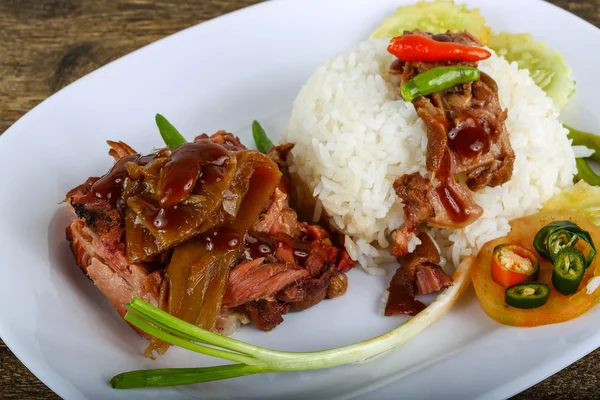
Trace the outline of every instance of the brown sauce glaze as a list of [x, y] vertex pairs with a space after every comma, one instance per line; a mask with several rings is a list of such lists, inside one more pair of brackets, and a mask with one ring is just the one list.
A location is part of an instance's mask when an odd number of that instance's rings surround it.
[[461, 223], [467, 220], [469, 216], [465, 211], [465, 208], [461, 201], [461, 197], [454, 192], [450, 186], [445, 185], [440, 187], [436, 188], [437, 193], [443, 205], [452, 221], [457, 223]]
[[269, 256], [269, 255], [274, 256], [275, 252], [275, 244], [271, 237], [254, 236], [246, 233], [245, 238], [245, 246], [249, 253], [252, 259], [254, 259]]
[[221, 182], [226, 174], [226, 168], [225, 166], [229, 157], [225, 155], [222, 159], [218, 159], [215, 163], [205, 165], [200, 173], [199, 179], [200, 183], [208, 185]]
[[162, 231], [167, 230], [173, 230], [178, 228], [185, 224], [187, 216], [187, 213], [183, 210], [182, 206], [175, 205], [175, 206], [167, 208], [163, 208], [158, 205], [155, 200], [153, 200], [144, 196], [137, 196], [136, 199], [141, 208], [141, 212], [147, 219], [152, 221], [153, 226], [157, 229]]
[[90, 193], [92, 197], [108, 201], [111, 205], [115, 206], [122, 192], [125, 179], [128, 175], [127, 169], [124, 165], [128, 162], [134, 162], [139, 159], [139, 155], [135, 154], [126, 156], [117, 161], [110, 171], [105, 175], [99, 179], [92, 185]]
[[242, 243], [239, 232], [233, 229], [225, 227], [214, 231], [204, 236], [204, 241], [207, 251], [220, 250], [228, 250], [238, 248]]
[[218, 182], [223, 179], [226, 164], [229, 159], [229, 153], [225, 148], [207, 139], [202, 139], [195, 142], [184, 144], [175, 150], [163, 168], [158, 188], [160, 206], [165, 208], [172, 207], [187, 197], [193, 190], [199, 178], [204, 185]]
[[291, 249], [296, 263], [302, 266], [306, 261], [310, 252], [310, 244], [306, 242], [296, 239], [284, 234], [271, 235], [259, 233], [245, 234], [245, 247], [249, 252], [252, 259], [254, 259], [269, 256], [275, 256], [278, 248], [286, 247]]
[[156, 159], [157, 157], [161, 157], [162, 156], [160, 151], [158, 152], [157, 152], [142, 156], [139, 157], [135, 160], [136, 164], [140, 165], [141, 166], [145, 166]]
[[476, 157], [480, 154], [484, 154], [488, 152], [490, 148], [490, 139], [488, 134], [478, 121], [476, 117], [469, 112], [463, 111], [454, 122], [454, 128], [450, 130], [448, 134], [449, 142], [460, 156], [467, 159], [471, 159]]
[[435, 188], [436, 193], [438, 196], [451, 221], [458, 224], [465, 222], [469, 217], [467, 210], [468, 206], [460, 193], [456, 193], [454, 186], [457, 185], [454, 180], [454, 175], [452, 171], [452, 154], [447, 150], [443, 158], [438, 178], [442, 184], [439, 187]]
[[299, 265], [304, 265], [309, 255], [309, 251], [302, 250], [298, 249], [294, 249], [293, 253], [296, 261]]

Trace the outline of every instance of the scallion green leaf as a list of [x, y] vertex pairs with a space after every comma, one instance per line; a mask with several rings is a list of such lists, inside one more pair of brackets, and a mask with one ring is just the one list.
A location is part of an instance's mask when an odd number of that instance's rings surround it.
[[259, 123], [258, 121], [254, 120], [252, 126], [253, 137], [258, 151], [262, 153], [266, 153], [273, 147], [273, 143], [271, 141], [268, 137], [265, 131]]
[[197, 368], [173, 368], [149, 370], [141, 370], [128, 372], [120, 374], [112, 378], [110, 382], [111, 386], [116, 389], [125, 389], [151, 387], [157, 387], [174, 386], [199, 383], [227, 379], [260, 373], [270, 372], [266, 367], [240, 364]]
[[174, 149], [178, 147], [187, 142], [185, 138], [179, 132], [165, 117], [157, 113], [155, 117], [156, 123], [163, 139], [167, 147]]

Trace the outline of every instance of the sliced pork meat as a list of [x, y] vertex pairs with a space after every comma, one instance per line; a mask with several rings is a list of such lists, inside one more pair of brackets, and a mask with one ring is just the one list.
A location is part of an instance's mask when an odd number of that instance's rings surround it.
[[421, 302], [415, 299], [415, 295], [432, 293], [450, 285], [452, 281], [437, 264], [440, 262], [440, 257], [437, 249], [431, 238], [426, 233], [422, 233], [417, 236], [421, 241], [413, 253], [407, 255], [400, 259], [400, 266], [395, 273], [390, 283], [388, 290], [389, 294], [385, 310], [385, 316], [400, 314], [404, 314], [414, 316], [424, 309], [425, 305]]
[[[232, 270], [227, 294], [224, 299], [224, 305], [233, 307], [239, 304], [247, 304], [255, 300], [277, 301], [290, 307], [269, 307], [269, 313], [274, 314], [276, 310], [282, 311], [281, 318], [269, 318], [270, 323], [265, 325], [255, 318], [249, 318], [260, 330], [262, 326], [274, 327], [275, 321], [283, 321], [283, 315], [289, 311], [302, 311], [317, 304], [326, 298], [331, 287], [331, 299], [344, 294], [347, 283], [343, 274], [354, 267], [354, 263], [346, 251], [333, 244], [332, 237], [323, 227], [298, 222], [295, 212], [289, 222], [300, 227], [296, 229], [289, 229], [290, 224], [278, 224], [270, 215], [278, 215], [274, 210], [293, 210], [287, 206], [285, 195], [280, 190], [276, 190], [269, 205], [253, 227], [254, 231], [247, 234], [245, 238], [246, 249], [242, 258], [242, 264]], [[253, 307], [254, 312], [260, 313], [261, 307]]]
[[[137, 296], [176, 316], [203, 328], [230, 335], [241, 323], [251, 322], [261, 330], [270, 330], [283, 321], [283, 315], [292, 310], [303, 310], [324, 299], [332, 279], [349, 270], [354, 264], [338, 240], [334, 246], [328, 232], [320, 227], [301, 222], [289, 202], [287, 179], [282, 173], [290, 146], [278, 146], [268, 156], [246, 149], [235, 135], [221, 131], [211, 136], [202, 135], [176, 149], [164, 148], [143, 157], [123, 142], [109, 142], [110, 154], [116, 161], [110, 171], [100, 178], [90, 178], [67, 194], [66, 201], [77, 217], [66, 230], [76, 263], [104, 294], [121, 316], [125, 316], [127, 303]], [[151, 357], [154, 350], [162, 355], [169, 345], [154, 339], [145, 353]], [[293, 301], [278, 300], [279, 293], [299, 289]]]
[[319, 303], [326, 298], [330, 286], [333, 278], [340, 275], [332, 265], [328, 265], [318, 277], [310, 277], [300, 280], [289, 286], [277, 294], [277, 299], [285, 302], [290, 305], [292, 311], [302, 311], [311, 307]]
[[261, 214], [259, 218], [253, 226], [253, 231], [262, 233], [279, 234], [283, 233], [293, 238], [300, 238], [306, 232], [307, 224], [299, 223], [297, 214], [289, 205], [289, 196], [277, 187], [271, 199], [270, 204], [265, 212]]
[[[145, 299], [153, 304], [158, 304], [157, 278], [161, 275], [156, 275], [149, 280], [152, 270], [141, 264], [132, 264], [128, 263], [124, 254], [118, 248], [119, 246], [110, 245], [88, 227], [80, 220], [75, 220], [68, 226], [66, 234], [77, 263], [84, 273], [91, 275], [90, 269], [93, 260], [97, 260], [108, 268], [121, 278], [123, 285], [127, 286], [129, 292]], [[112, 298], [112, 296], [107, 296], [111, 302], [120, 304], [129, 302], [133, 296], [123, 299]], [[100, 266], [96, 264], [94, 269], [98, 270]], [[98, 286], [104, 292], [103, 287]]]
[[263, 331], [270, 331], [278, 325], [283, 322], [283, 316], [289, 312], [291, 306], [288, 304], [276, 301], [259, 300], [244, 304], [244, 308], [251, 322], [259, 329]]
[[[328, 237], [324, 239], [315, 240], [311, 246], [311, 250], [304, 266], [311, 276], [307, 277], [297, 281], [277, 294], [277, 299], [285, 302], [291, 305], [292, 311], [302, 311], [317, 304], [326, 298], [335, 298], [344, 294], [347, 287], [347, 280], [345, 273], [354, 267], [354, 263], [350, 258], [347, 252], [332, 246]], [[321, 234], [321, 230], [316, 230]]]
[[437, 265], [430, 263], [426, 263], [418, 266], [415, 273], [417, 292], [418, 295], [424, 295], [440, 291], [441, 289], [449, 287], [452, 283], [452, 279]]
[[287, 286], [310, 275], [307, 270], [295, 264], [268, 263], [264, 263], [264, 258], [259, 258], [237, 266], [231, 271], [226, 293], [223, 299], [223, 307], [228, 308], [236, 307], [247, 302], [262, 299], [268, 299]]
[[[405, 225], [402, 229], [393, 233], [394, 247], [393, 254], [398, 256], [407, 254], [409, 240], [419, 224], [424, 222], [432, 226], [453, 229], [466, 227], [480, 217], [483, 211], [473, 200], [471, 190], [479, 190], [487, 186], [494, 187], [502, 184], [511, 179], [515, 157], [504, 122], [508, 112], [502, 109], [499, 101], [497, 85], [491, 77], [481, 71], [480, 79], [474, 82], [456, 86], [447, 90], [416, 98], [413, 103], [418, 114], [426, 125], [428, 142], [426, 153], [426, 166], [429, 173], [427, 177], [416, 174], [401, 176], [394, 184], [395, 191], [404, 203]], [[400, 76], [402, 86], [419, 74], [438, 66], [461, 65], [477, 67], [477, 62], [407, 62], [395, 60], [389, 71]], [[437, 41], [451, 41], [471, 46], [483, 46], [480, 42], [467, 32], [432, 35], [416, 30], [405, 34], [430, 36]], [[456, 181], [459, 174], [464, 174], [466, 187]]]
[[[316, 305], [326, 298], [331, 287], [331, 299], [339, 296], [346, 292], [340, 280], [346, 283], [344, 273], [355, 267], [346, 250], [341, 250], [332, 244], [329, 233], [319, 226], [306, 225], [305, 232], [301, 238], [293, 238], [283, 233], [266, 236], [264, 233], [254, 232], [246, 236], [246, 248], [244, 260], [250, 260], [232, 270], [227, 294], [224, 299], [224, 305], [232, 307], [239, 304], [248, 304], [254, 300], [260, 299], [272, 302], [275, 300], [290, 307], [279, 307], [269, 306], [269, 313], [273, 314], [278, 310], [282, 312], [281, 318], [269, 318], [270, 323], [266, 325], [255, 318], [249, 318], [259, 329], [267, 325], [271, 330], [277, 320], [283, 322], [283, 315], [289, 311], [301, 311]], [[270, 259], [273, 264], [265, 263], [260, 256]], [[262, 307], [253, 307], [254, 312], [261, 313]]]
[[121, 141], [116, 142], [108, 140], [107, 143], [111, 149], [109, 151], [109, 155], [113, 157], [116, 162], [123, 158], [127, 156], [136, 154], [135, 150], [133, 150], [130, 146], [125, 143]]
[[[290, 151], [294, 148], [294, 143], [285, 143], [280, 145], [274, 146], [271, 148], [267, 154], [274, 162], [276, 162], [282, 171], [287, 171], [288, 163], [287, 161], [289, 156]], [[284, 175], [288, 174], [284, 172]]]
[[239, 151], [248, 149], [241, 143], [239, 138], [231, 133], [227, 132], [223, 130], [221, 130], [212, 135], [203, 134], [196, 137], [194, 141], [202, 140], [203, 139], [208, 139], [215, 143], [220, 145], [232, 151]]
[[335, 265], [338, 258], [339, 250], [335, 247], [324, 241], [315, 241], [312, 245], [304, 266], [308, 271], [311, 277], [315, 278], [321, 275], [325, 267], [332, 265]]
[[[114, 246], [107, 245], [104, 241], [80, 220], [75, 220], [67, 227], [66, 234], [76, 262], [83, 272], [89, 277], [122, 317], [127, 313], [126, 305], [136, 296], [156, 306], [159, 304], [160, 289], [163, 281], [163, 270], [151, 272], [144, 266], [136, 264], [128, 264], [124, 254]], [[139, 333], [148, 336], [134, 327]]]
[[402, 314], [413, 316], [425, 309], [425, 305], [421, 302], [415, 299], [416, 290], [415, 288], [414, 273], [415, 271], [409, 267], [402, 264], [395, 273], [390, 283], [388, 290], [389, 294], [385, 309], [385, 315], [388, 316]]

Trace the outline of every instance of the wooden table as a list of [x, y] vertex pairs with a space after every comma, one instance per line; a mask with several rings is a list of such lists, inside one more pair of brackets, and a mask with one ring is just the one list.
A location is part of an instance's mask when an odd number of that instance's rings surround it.
[[[0, 133], [4, 131], [21, 116], [56, 91], [84, 75], [109, 62], [158, 39], [198, 23], [258, 2], [258, 0], [78, 0], [0, 0]], [[600, 349], [519, 395], [515, 399], [600, 399]], [[0, 399], [54, 399], [59, 398], [26, 369], [0, 339]], [[573, 1], [561, 0], [549, 0], [594, 24], [600, 27], [600, 0]], [[597, 44], [589, 43], [596, 48]]]

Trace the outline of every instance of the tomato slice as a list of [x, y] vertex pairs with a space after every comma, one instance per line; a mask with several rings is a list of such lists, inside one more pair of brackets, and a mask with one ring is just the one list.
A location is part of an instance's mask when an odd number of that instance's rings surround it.
[[501, 244], [494, 248], [492, 261], [491, 272], [493, 280], [501, 286], [508, 287], [527, 282], [537, 280], [539, 275], [539, 259], [533, 252], [523, 247], [511, 244]]
[[505, 288], [494, 281], [491, 273], [493, 253], [496, 246], [504, 244], [514, 244], [534, 252], [533, 239], [538, 231], [552, 221], [569, 220], [590, 233], [594, 243], [600, 243], [600, 228], [585, 217], [572, 211], [558, 211], [552, 210], [513, 220], [510, 224], [512, 228], [507, 236], [489, 242], [483, 246], [476, 258], [471, 273], [474, 288], [479, 301], [486, 314], [498, 322], [512, 326], [529, 327], [562, 322], [578, 317], [600, 303], [600, 287], [588, 295], [586, 288], [587, 284], [592, 278], [600, 276], [600, 257], [596, 257], [586, 271], [577, 292], [571, 296], [563, 295], [552, 287], [552, 266], [551, 262], [545, 259], [540, 259], [539, 281], [546, 284], [552, 288], [547, 303], [539, 308], [531, 309], [519, 309], [509, 306], [505, 302]]

